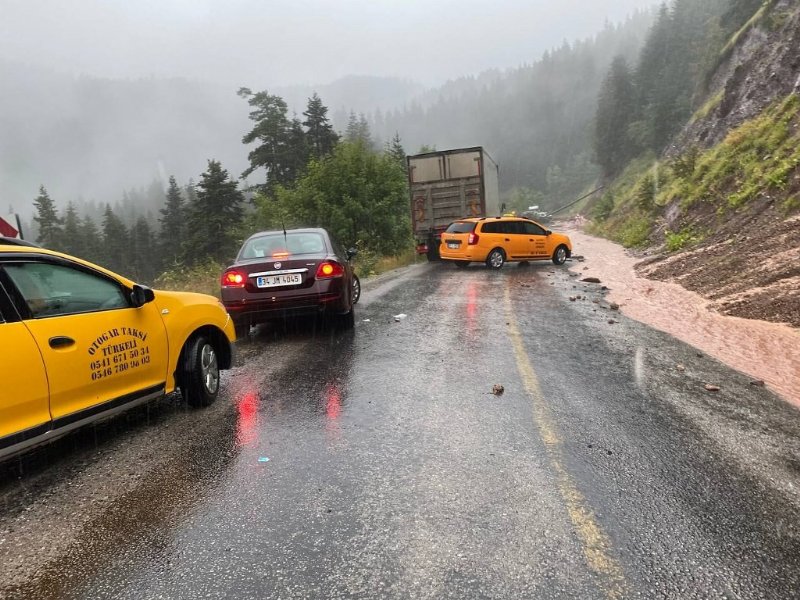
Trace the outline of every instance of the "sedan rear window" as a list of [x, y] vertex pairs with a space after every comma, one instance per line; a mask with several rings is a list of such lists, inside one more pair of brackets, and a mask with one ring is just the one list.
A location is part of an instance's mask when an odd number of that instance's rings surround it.
[[248, 259], [266, 257], [271, 257], [288, 253], [293, 255], [306, 254], [317, 254], [326, 252], [324, 239], [320, 234], [311, 232], [302, 233], [282, 233], [256, 237], [246, 241], [240, 252], [239, 259]]
[[447, 228], [446, 233], [472, 233], [475, 228], [475, 222], [454, 222]]

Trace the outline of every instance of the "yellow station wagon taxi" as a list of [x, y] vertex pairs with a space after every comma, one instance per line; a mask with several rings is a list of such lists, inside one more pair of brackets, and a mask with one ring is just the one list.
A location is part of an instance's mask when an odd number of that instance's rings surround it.
[[212, 403], [219, 392], [220, 370], [231, 367], [234, 324], [217, 299], [203, 294], [155, 291], [83, 260], [40, 248], [12, 245], [0, 238], [0, 459], [56, 438], [72, 430], [180, 388], [188, 404], [199, 407]]
[[524, 262], [538, 260], [550, 260], [557, 265], [562, 265], [572, 254], [572, 245], [568, 236], [550, 231], [538, 223], [526, 218], [505, 216], [493, 218], [466, 218], [453, 222], [441, 236], [440, 255], [443, 260], [451, 261], [458, 267], [466, 267], [471, 262], [485, 262], [489, 268], [499, 269], [508, 261]]

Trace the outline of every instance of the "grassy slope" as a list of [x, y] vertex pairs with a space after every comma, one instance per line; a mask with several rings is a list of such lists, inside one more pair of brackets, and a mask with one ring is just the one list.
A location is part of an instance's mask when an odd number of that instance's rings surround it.
[[611, 238], [629, 247], [641, 247], [664, 242], [668, 251], [675, 251], [701, 243], [711, 232], [723, 228], [733, 214], [750, 210], [764, 210], [765, 204], [754, 200], [769, 199], [768, 206], [787, 216], [800, 210], [800, 96], [793, 94], [771, 106], [758, 117], [731, 131], [722, 143], [704, 152], [691, 148], [674, 161], [660, 162], [645, 158], [635, 161], [612, 185], [604, 197], [594, 208], [594, 232]]

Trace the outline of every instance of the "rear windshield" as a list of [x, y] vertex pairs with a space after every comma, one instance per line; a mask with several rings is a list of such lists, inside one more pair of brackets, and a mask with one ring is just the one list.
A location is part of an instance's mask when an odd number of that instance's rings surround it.
[[287, 254], [295, 255], [308, 254], [318, 254], [326, 252], [325, 243], [322, 235], [312, 232], [287, 232], [286, 236], [282, 233], [260, 236], [246, 241], [239, 255], [239, 259], [246, 259], [266, 257], [283, 257]]
[[475, 222], [454, 222], [447, 228], [446, 233], [470, 233], [474, 231], [475, 227]]

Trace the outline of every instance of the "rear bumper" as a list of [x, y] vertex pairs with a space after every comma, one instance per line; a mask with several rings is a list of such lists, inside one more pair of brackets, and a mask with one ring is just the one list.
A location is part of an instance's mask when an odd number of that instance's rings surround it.
[[324, 314], [346, 314], [351, 308], [346, 305], [347, 300], [343, 293], [334, 293], [316, 294], [311, 296], [282, 299], [277, 297], [255, 300], [248, 299], [234, 300], [223, 300], [224, 305], [234, 322], [254, 324], [300, 316], [304, 316]]
[[472, 246], [465, 250], [459, 250], [455, 251], [448, 249], [446, 245], [442, 244], [439, 249], [439, 253], [442, 260], [452, 260], [476, 262], [480, 262], [485, 261], [486, 257], [477, 246]]

